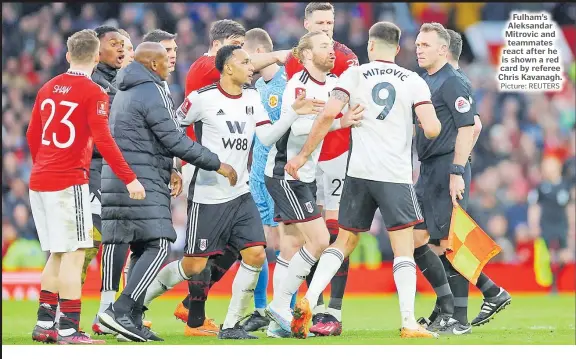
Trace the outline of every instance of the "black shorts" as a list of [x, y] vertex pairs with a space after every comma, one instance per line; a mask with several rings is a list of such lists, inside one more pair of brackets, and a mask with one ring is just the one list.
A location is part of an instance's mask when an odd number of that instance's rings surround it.
[[[415, 229], [426, 229], [430, 235], [430, 243], [438, 245], [441, 240], [448, 237], [450, 226], [453, 207], [449, 186], [450, 184], [450, 172], [454, 155], [452, 153], [422, 161], [420, 169], [420, 174], [417, 182], [415, 188], [418, 201], [423, 212], [424, 222], [416, 226]], [[470, 164], [467, 160], [464, 176], [465, 190], [462, 200], [458, 201], [463, 210], [467, 210], [469, 198], [469, 194], [471, 179], [471, 173]]]
[[208, 257], [222, 254], [227, 247], [238, 252], [249, 247], [260, 246], [266, 246], [265, 236], [259, 213], [251, 194], [247, 193], [228, 202], [217, 204], [201, 204], [188, 200], [188, 218], [185, 251], [185, 256], [198, 257]]
[[315, 182], [309, 183], [293, 180], [284, 180], [272, 178], [265, 176], [265, 181], [266, 187], [274, 202], [274, 220], [277, 222], [282, 222], [286, 224], [306, 222], [322, 217], [316, 202], [317, 187]]
[[377, 208], [379, 208], [385, 225], [388, 231], [394, 231], [410, 227], [423, 221], [421, 212], [416, 199], [415, 192], [411, 184], [392, 183], [369, 180], [346, 176], [340, 203], [338, 221], [340, 228], [353, 232], [364, 232], [369, 230]]

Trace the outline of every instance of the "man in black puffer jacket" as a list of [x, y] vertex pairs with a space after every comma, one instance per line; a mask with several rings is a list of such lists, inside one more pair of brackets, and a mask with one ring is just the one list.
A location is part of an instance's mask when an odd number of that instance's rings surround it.
[[169, 242], [176, 241], [176, 233], [172, 225], [170, 182], [174, 156], [178, 157], [204, 170], [215, 171], [229, 179], [231, 185], [236, 185], [237, 175], [231, 166], [220, 162], [217, 156], [206, 148], [188, 138], [175, 119], [175, 111], [171, 97], [164, 88], [162, 81], [167, 79], [169, 63], [166, 49], [159, 43], [144, 42], [136, 49], [134, 62], [119, 72], [116, 81], [119, 90], [111, 109], [110, 122], [111, 132], [126, 160], [138, 177], [146, 190], [147, 197], [141, 201], [126, 200], [121, 194], [126, 192], [125, 187], [104, 160], [102, 174], [102, 236], [104, 245], [129, 243], [132, 251], [130, 272], [126, 286], [118, 300], [104, 312], [98, 315], [101, 324], [133, 341], [161, 340], [141, 324], [144, 297], [148, 287], [157, 274], [167, 254]]

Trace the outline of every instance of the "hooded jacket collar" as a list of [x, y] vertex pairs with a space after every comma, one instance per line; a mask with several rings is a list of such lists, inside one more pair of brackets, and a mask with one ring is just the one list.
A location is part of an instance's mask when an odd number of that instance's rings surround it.
[[116, 82], [118, 89], [123, 91], [143, 83], [149, 82], [153, 82], [163, 87], [164, 89], [164, 84], [160, 77], [156, 74], [151, 71], [143, 65], [137, 61], [133, 61], [133, 62], [123, 69], [119, 71], [116, 77]]

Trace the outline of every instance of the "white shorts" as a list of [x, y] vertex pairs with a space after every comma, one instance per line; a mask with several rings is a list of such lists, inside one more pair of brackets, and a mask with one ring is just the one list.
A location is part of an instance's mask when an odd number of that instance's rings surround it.
[[346, 171], [348, 156], [348, 151], [331, 160], [319, 162], [316, 168], [317, 196], [317, 206], [323, 206], [323, 210], [338, 210]]
[[69, 253], [81, 248], [93, 248], [93, 224], [90, 206], [90, 198], [88, 184], [72, 186], [60, 191], [44, 192], [29, 191], [31, 208], [42, 250], [54, 253]]

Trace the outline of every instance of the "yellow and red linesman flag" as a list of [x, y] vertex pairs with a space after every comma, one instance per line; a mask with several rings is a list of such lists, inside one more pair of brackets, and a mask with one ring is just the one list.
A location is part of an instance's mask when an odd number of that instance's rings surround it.
[[472, 283], [476, 284], [477, 280], [485, 265], [502, 250], [459, 205], [453, 209], [448, 240], [448, 250], [446, 255], [453, 267]]

